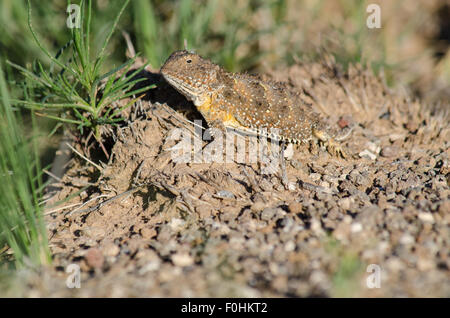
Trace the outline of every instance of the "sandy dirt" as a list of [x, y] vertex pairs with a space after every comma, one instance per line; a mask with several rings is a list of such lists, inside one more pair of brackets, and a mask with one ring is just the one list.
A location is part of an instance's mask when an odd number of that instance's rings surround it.
[[[61, 206], [71, 206], [46, 215], [54, 265], [29, 276], [27, 288], [21, 291], [25, 296], [128, 297], [264, 297], [343, 296], [393, 297], [406, 296], [450, 296], [450, 181], [449, 158], [450, 128], [448, 114], [434, 113], [432, 108], [412, 99], [405, 93], [388, 89], [381, 78], [358, 66], [352, 66], [345, 72], [328, 57], [321, 63], [296, 65], [264, 75], [288, 83], [291, 88], [303, 93], [305, 99], [336, 128], [353, 127], [352, 134], [342, 143], [349, 156], [346, 160], [333, 157], [314, 143], [294, 147], [293, 156], [281, 161], [274, 173], [268, 173], [264, 162], [250, 163], [174, 163], [172, 147], [179, 142], [170, 138], [175, 127], [195, 128], [185, 120], [202, 119], [194, 107], [160, 78], [156, 71], [145, 75], [159, 86], [128, 110], [126, 125], [105, 129], [105, 137], [110, 139], [110, 160], [99, 170], [77, 155], [73, 157], [52, 201], [66, 200]], [[73, 263], [81, 267], [81, 289], [66, 288], [67, 266]], [[379, 285], [371, 274], [376, 274], [380, 271]], [[210, 142], [200, 141], [204, 150]]]

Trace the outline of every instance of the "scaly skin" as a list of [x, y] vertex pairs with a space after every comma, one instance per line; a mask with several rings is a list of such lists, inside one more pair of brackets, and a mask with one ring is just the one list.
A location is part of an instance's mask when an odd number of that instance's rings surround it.
[[334, 140], [335, 134], [326, 125], [319, 115], [312, 110], [311, 106], [302, 101], [299, 95], [290, 91], [283, 83], [264, 81], [257, 76], [228, 72], [210, 61], [188, 51], [175, 51], [167, 60], [161, 69], [161, 73], [165, 80], [194, 104], [210, 126], [220, 128], [228, 127], [243, 131], [260, 133], [277, 127], [279, 135], [265, 134], [270, 138], [275, 138], [292, 143], [303, 143], [315, 138], [327, 145], [327, 149], [332, 155], [346, 157], [338, 142]]

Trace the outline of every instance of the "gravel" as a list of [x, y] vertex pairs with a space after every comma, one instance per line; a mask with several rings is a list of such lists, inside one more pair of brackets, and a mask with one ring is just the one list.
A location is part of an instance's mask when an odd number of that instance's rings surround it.
[[[70, 209], [50, 214], [48, 218], [52, 233], [50, 243], [54, 259], [53, 265], [43, 271], [53, 279], [34, 278], [22, 295], [97, 297], [101, 296], [226, 297], [264, 297], [365, 296], [376, 297], [421, 296], [450, 297], [450, 182], [449, 151], [450, 133], [448, 117], [430, 112], [421, 104], [385, 87], [381, 80], [359, 66], [350, 66], [347, 72], [334, 70], [340, 66], [316, 63], [295, 66], [268, 75], [288, 81], [294, 90], [308, 93], [304, 99], [330, 112], [321, 114], [333, 125], [344, 127], [355, 124], [352, 134], [342, 143], [350, 155], [347, 161], [331, 157], [324, 151], [307, 144], [294, 147], [293, 157], [287, 161], [286, 171], [289, 187], [284, 184], [281, 172], [262, 174], [259, 163], [173, 163], [168, 150], [177, 143], [169, 138], [170, 130], [181, 125], [180, 118], [198, 118], [191, 104], [163, 83], [149, 93], [142, 105], [145, 113], [124, 127], [116, 128], [116, 140], [111, 150], [112, 158], [105, 166], [97, 186], [90, 187], [84, 197], [76, 196], [65, 204], [91, 201], [80, 211], [65, 215]], [[85, 161], [74, 158], [53, 201], [62, 200], [80, 189], [71, 181], [95, 182], [95, 171]], [[80, 289], [67, 289], [62, 271], [70, 263], [83, 264]], [[366, 283], [370, 263], [381, 268], [381, 288], [369, 288]], [[135, 187], [134, 191], [103, 204], [93, 198], [102, 194], [112, 196], [128, 191]], [[370, 101], [370, 107], [364, 107], [364, 100]]]

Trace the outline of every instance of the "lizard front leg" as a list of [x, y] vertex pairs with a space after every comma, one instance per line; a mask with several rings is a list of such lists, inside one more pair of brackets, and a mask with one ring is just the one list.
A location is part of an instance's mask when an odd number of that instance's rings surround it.
[[327, 151], [332, 155], [338, 157], [347, 158], [347, 154], [345, 152], [339, 142], [335, 141], [332, 137], [330, 137], [328, 133], [323, 130], [321, 130], [313, 129], [312, 134], [322, 143], [326, 146]]

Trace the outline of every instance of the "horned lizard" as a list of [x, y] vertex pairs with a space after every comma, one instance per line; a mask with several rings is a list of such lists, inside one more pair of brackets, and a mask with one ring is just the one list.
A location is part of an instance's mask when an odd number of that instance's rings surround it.
[[328, 153], [345, 158], [345, 153], [337, 141], [335, 141], [336, 133], [326, 125], [319, 115], [312, 110], [311, 106], [302, 101], [298, 93], [292, 92], [282, 83], [262, 80], [259, 76], [246, 74], [232, 73], [192, 52], [183, 50], [172, 53], [162, 67], [160, 72], [166, 81], [188, 99], [192, 101], [207, 122], [208, 126], [223, 129], [227, 127], [242, 131], [258, 133], [268, 131], [272, 128], [278, 128], [279, 135], [267, 134], [267, 138], [275, 138], [290, 143], [303, 143], [315, 138], [327, 146]]

